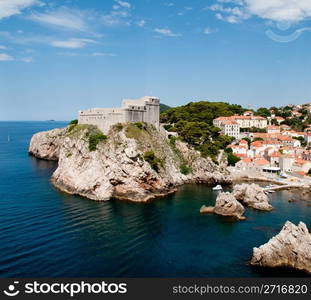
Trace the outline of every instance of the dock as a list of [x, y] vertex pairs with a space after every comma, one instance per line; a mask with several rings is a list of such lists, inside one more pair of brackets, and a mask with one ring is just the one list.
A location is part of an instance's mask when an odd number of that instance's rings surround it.
[[296, 188], [303, 189], [310, 189], [311, 187], [310, 185], [300, 184], [285, 184], [283, 185], [275, 186], [262, 189], [266, 192], [271, 191], [276, 191], [292, 189], [298, 189]]

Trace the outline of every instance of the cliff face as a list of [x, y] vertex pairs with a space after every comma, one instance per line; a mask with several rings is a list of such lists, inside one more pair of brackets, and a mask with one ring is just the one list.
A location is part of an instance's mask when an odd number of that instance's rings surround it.
[[60, 149], [63, 142], [64, 136], [67, 132], [67, 128], [62, 129], [55, 129], [50, 131], [37, 133], [32, 137], [29, 148], [29, 153], [40, 159], [53, 160], [57, 161], [59, 158]]
[[112, 127], [107, 138], [99, 140], [95, 146], [95, 150], [90, 148], [90, 139], [98, 134], [98, 130], [92, 126], [82, 125], [77, 125], [68, 129], [61, 129], [37, 134], [33, 137], [28, 151], [39, 158], [52, 159], [58, 158], [58, 167], [52, 177], [52, 181], [57, 188], [71, 194], [77, 194], [95, 200], [107, 200], [114, 198], [135, 201], [147, 201], [155, 197], [174, 191], [177, 186], [187, 182], [202, 183], [231, 183], [224, 167], [215, 165], [211, 160], [202, 158], [198, 152], [188, 147], [188, 145], [178, 141], [171, 142], [165, 138], [151, 125], [138, 126], [134, 124], [119, 125]]

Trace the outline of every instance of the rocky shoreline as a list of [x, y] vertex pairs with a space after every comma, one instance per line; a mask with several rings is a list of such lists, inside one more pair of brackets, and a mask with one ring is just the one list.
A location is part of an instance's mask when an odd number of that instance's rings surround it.
[[[175, 192], [179, 186], [189, 183], [204, 183], [212, 185], [232, 183], [230, 171], [228, 172], [225, 160], [220, 161], [218, 165], [210, 159], [203, 158], [199, 153], [185, 143], [178, 141], [172, 142], [160, 134], [154, 127], [147, 125], [143, 128], [138, 127], [134, 124], [121, 124], [112, 128], [107, 137], [103, 138], [95, 127], [75, 125], [66, 128], [37, 133], [32, 137], [29, 148], [29, 153], [40, 159], [58, 161], [58, 167], [52, 176], [51, 181], [56, 188], [68, 194], [79, 195], [93, 200], [102, 201], [113, 199], [137, 202], [145, 202]], [[250, 262], [252, 266], [267, 267], [290, 267], [311, 273], [311, 237], [305, 224], [301, 223], [297, 226], [287, 222], [280, 233], [266, 244], [253, 250], [253, 256]], [[212, 213], [223, 216], [244, 220], [245, 205], [258, 210], [271, 211], [272, 207], [269, 203], [267, 196], [257, 184], [241, 184], [234, 185], [232, 193], [219, 193], [214, 207], [202, 207], [200, 213]], [[91, 150], [90, 141], [95, 138], [101, 137]]]
[[171, 142], [152, 126], [145, 124], [143, 128], [134, 124], [121, 124], [112, 127], [107, 137], [96, 144], [95, 150], [90, 150], [90, 138], [100, 136], [100, 132], [94, 126], [84, 125], [73, 125], [66, 128], [37, 133], [32, 137], [29, 148], [29, 153], [37, 158], [58, 161], [58, 167], [54, 173], [51, 180], [54, 186], [60, 190], [69, 194], [76, 194], [93, 200], [102, 201], [109, 200], [113, 198], [137, 202], [145, 202], [158, 197], [164, 196], [175, 191], [178, 186], [188, 183], [231, 184], [230, 174], [226, 169], [226, 162], [221, 162], [217, 165], [208, 158], [204, 158], [187, 144], [180, 141]]

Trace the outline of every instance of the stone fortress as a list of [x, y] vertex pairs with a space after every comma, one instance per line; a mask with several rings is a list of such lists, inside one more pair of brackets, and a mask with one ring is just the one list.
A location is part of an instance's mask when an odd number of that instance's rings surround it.
[[105, 134], [107, 134], [110, 128], [114, 125], [118, 123], [137, 122], [146, 122], [154, 125], [158, 130], [160, 126], [160, 99], [156, 97], [145, 96], [145, 97], [138, 99], [127, 99], [123, 100], [121, 108], [95, 108], [84, 110], [79, 112], [79, 124], [95, 125]]

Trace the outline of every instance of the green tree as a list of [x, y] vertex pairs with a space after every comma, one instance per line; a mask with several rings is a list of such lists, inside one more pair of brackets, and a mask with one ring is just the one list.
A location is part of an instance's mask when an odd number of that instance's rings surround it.
[[262, 107], [258, 109], [255, 114], [258, 116], [267, 117], [271, 116], [271, 114], [269, 110], [269, 109]]
[[278, 119], [272, 119], [271, 122], [272, 125], [278, 126], [279, 124], [277, 120]]
[[229, 153], [227, 154], [228, 164], [230, 166], [235, 166], [236, 163], [240, 161], [240, 158], [231, 153]]
[[248, 144], [248, 148], [250, 148], [251, 143], [251, 139], [247, 137], [243, 138], [243, 140], [247, 141]]

